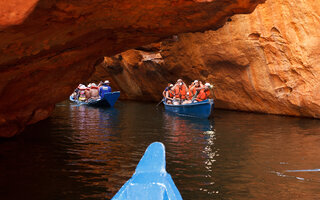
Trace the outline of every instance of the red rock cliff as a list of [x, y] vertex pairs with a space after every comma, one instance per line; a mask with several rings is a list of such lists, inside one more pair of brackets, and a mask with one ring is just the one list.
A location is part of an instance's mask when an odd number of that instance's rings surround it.
[[123, 59], [120, 63], [123, 68], [123, 73], [113, 73], [110, 69], [117, 57], [113, 57], [113, 62], [108, 59], [102, 67], [110, 70], [105, 75], [113, 80], [118, 88], [122, 89], [126, 94], [125, 98], [134, 99], [134, 98], [159, 100], [162, 89], [166, 86], [166, 82], [175, 81], [179, 76], [189, 82], [195, 79], [199, 79], [215, 83], [216, 107], [238, 110], [320, 118], [320, 7], [320, 1], [312, 0], [269, 0], [264, 4], [259, 5], [251, 15], [238, 15], [231, 18], [224, 27], [216, 31], [208, 31], [204, 33], [181, 34], [170, 41], [163, 42], [161, 46], [161, 55], [164, 61], [160, 64], [150, 61], [143, 61], [141, 56], [149, 52], [131, 50], [122, 54]]
[[9, 137], [21, 131], [27, 124], [31, 124], [47, 117], [50, 113], [55, 103], [65, 99], [78, 83], [88, 78], [94, 70], [94, 66], [101, 62], [104, 56], [110, 56], [128, 49], [160, 40], [174, 34], [192, 31], [202, 31], [211, 28], [215, 29], [223, 25], [227, 17], [239, 13], [248, 13], [253, 11], [257, 4], [266, 0], [138, 0], [134, 1], [124, 0], [76, 0], [16, 0], [8, 1], [0, 0], [0, 92], [1, 96], [0, 103], [0, 136]]

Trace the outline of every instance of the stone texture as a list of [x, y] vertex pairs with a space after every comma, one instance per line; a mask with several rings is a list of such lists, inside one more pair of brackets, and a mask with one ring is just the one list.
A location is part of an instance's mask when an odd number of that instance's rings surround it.
[[[230, 18], [225, 26], [216, 31], [208, 31], [204, 33], [189, 33], [176, 36], [172, 39], [161, 43], [160, 53], [164, 60], [162, 65], [157, 68], [157, 64], [138, 64], [140, 68], [146, 69], [153, 70], [154, 77], [145, 76], [139, 77], [142, 72], [134, 69], [136, 63], [142, 62], [135, 50], [123, 53], [124, 61], [122, 65], [127, 76], [111, 73], [105, 74], [105, 78], [111, 77], [124, 92], [129, 91], [124, 98], [135, 99], [149, 99], [160, 100], [160, 93], [167, 83], [181, 77], [187, 81], [198, 79], [211, 82], [215, 84], [216, 107], [229, 109], [277, 114], [320, 118], [320, 5], [320, 1], [312, 0], [269, 0], [264, 4], [259, 5], [251, 15], [237, 15]], [[126, 78], [125, 85], [121, 85]], [[146, 53], [140, 51], [140, 55]], [[157, 84], [152, 80], [157, 80]], [[131, 80], [135, 84], [130, 84]], [[150, 85], [154, 89], [149, 89]]]
[[33, 123], [48, 116], [54, 104], [66, 98], [77, 84], [89, 78], [95, 66], [103, 61], [103, 56], [110, 56], [128, 49], [158, 41], [171, 35], [179, 33], [201, 31], [220, 28], [229, 16], [239, 13], [249, 13], [253, 11], [257, 4], [266, 0], [212, 0], [208, 1], [190, 0], [137, 0], [133, 1], [125, 0], [41, 0], [14, 0], [8, 1], [0, 0], [0, 96], [0, 136], [6, 137], [14, 135], [19, 132], [28, 124]]
[[165, 62], [172, 65], [183, 66], [187, 69], [192, 69], [204, 79], [216, 83], [215, 94], [217, 101], [217, 107], [230, 109], [297, 116], [320, 117], [320, 1], [312, 0], [269, 0], [264, 4], [259, 6], [252, 14], [235, 16], [222, 28], [216, 31], [210, 31], [203, 33], [181, 35], [179, 41], [169, 48], [169, 56]]
[[106, 57], [102, 64], [98, 65], [95, 72], [90, 79], [91, 81], [98, 82], [102, 80], [110, 79], [113, 90], [120, 90], [121, 94], [120, 99], [150, 101], [159, 101], [163, 98], [161, 96], [163, 89], [170, 80], [174, 80], [177, 74], [169, 74], [163, 62], [163, 59], [159, 52], [155, 49], [148, 51], [144, 46], [144, 51], [140, 50], [129, 50], [127, 51], [112, 57]]

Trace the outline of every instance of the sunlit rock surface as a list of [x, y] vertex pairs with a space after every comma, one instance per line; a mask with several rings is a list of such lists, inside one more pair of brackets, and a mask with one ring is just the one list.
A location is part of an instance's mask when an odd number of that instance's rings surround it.
[[176, 79], [177, 74], [168, 74], [167, 67], [164, 63], [164, 61], [160, 53], [160, 43], [141, 48], [138, 50], [129, 50], [127, 51], [112, 57], [106, 57], [103, 63], [97, 66], [96, 71], [90, 79], [92, 81], [98, 82], [100, 80], [110, 79], [113, 90], [120, 90], [121, 94], [120, 99], [132, 100], [159, 101], [162, 99], [161, 95], [164, 88], [168, 83]]
[[[204, 33], [197, 33], [183, 34], [161, 43], [160, 52], [164, 62], [159, 65], [154, 62], [141, 62], [141, 55], [148, 52], [132, 50], [122, 53], [124, 59], [121, 63], [123, 72], [105, 74], [106, 78], [111, 77], [115, 84], [126, 93], [122, 97], [130, 99], [150, 99], [159, 100], [161, 92], [168, 82], [172, 81], [179, 77], [184, 79], [188, 82], [195, 79], [213, 82], [215, 86], [216, 107], [237, 110], [320, 118], [320, 6], [320, 1], [312, 0], [269, 0], [264, 4], [259, 5], [251, 15], [238, 15], [230, 18], [224, 27], [216, 31], [208, 31]], [[119, 63], [119, 59], [113, 57], [112, 59]], [[141, 70], [149, 71], [149, 75]], [[111, 62], [104, 62], [108, 66]]]
[[239, 13], [249, 13], [253, 11], [257, 4], [266, 0], [212, 0], [208, 1], [190, 0], [137, 0], [133, 1], [125, 0], [76, 0], [24, 0], [0, 0], [0, 136], [9, 137], [21, 131], [27, 124], [34, 123], [49, 116], [54, 104], [67, 98], [77, 84], [89, 78], [95, 66], [103, 61], [103, 56], [111, 56], [123, 51], [157, 41], [177, 33], [201, 31], [220, 28], [229, 16]]

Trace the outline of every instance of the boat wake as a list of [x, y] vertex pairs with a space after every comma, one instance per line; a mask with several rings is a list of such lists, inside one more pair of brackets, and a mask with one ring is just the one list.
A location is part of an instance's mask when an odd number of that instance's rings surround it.
[[306, 169], [304, 170], [285, 170], [285, 172], [320, 172], [320, 169]]
[[307, 178], [300, 177], [292, 175], [286, 174], [287, 173], [291, 173], [298, 172], [296, 173], [307, 172], [320, 172], [320, 169], [305, 169], [301, 170], [286, 170], [283, 172], [271, 171], [271, 173], [275, 174], [280, 177], [293, 178], [294, 178], [300, 181], [307, 181], [316, 182], [320, 183], [320, 180], [318, 180]]

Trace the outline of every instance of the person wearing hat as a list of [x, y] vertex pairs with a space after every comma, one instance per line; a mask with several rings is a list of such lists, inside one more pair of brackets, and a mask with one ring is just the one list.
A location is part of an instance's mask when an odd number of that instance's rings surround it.
[[79, 94], [80, 96], [79, 91], [80, 93], [80, 88], [82, 85], [83, 84], [79, 84], [77, 88], [76, 88], [72, 94], [73, 95], [71, 95], [74, 100], [77, 99], [79, 99]]
[[204, 87], [198, 89], [200, 89], [199, 95], [198, 93], [196, 100], [198, 102], [203, 101], [209, 98], [210, 94], [210, 92], [211, 84], [209, 83], [205, 83]]
[[174, 95], [174, 91], [172, 90], [173, 84], [170, 84], [167, 88], [166, 92], [165, 93], [165, 97], [167, 104], [172, 104]]
[[86, 100], [89, 100], [91, 97], [90, 91], [91, 89], [91, 85], [93, 84], [89, 83], [86, 88], [85, 91]]
[[173, 104], [177, 105], [178, 104], [182, 104], [187, 98], [188, 87], [187, 86], [182, 80], [183, 79], [178, 79], [176, 83], [173, 87], [174, 95], [175, 93]]
[[85, 101], [86, 99], [86, 93], [85, 95], [86, 87], [83, 85], [82, 84], [79, 88], [79, 96], [78, 100], [81, 101]]
[[99, 89], [99, 93], [100, 97], [102, 97], [106, 94], [112, 92], [112, 89], [111, 89], [109, 80], [106, 80]]
[[90, 89], [90, 98], [93, 99], [98, 99], [99, 97], [99, 90], [98, 86], [94, 83], [92, 83]]
[[189, 90], [189, 100], [193, 100], [198, 94], [200, 92], [197, 92], [197, 89], [203, 87], [203, 85], [201, 81], [196, 80], [190, 85]]
[[166, 93], [169, 89], [170, 85], [174, 85], [172, 83], [168, 83], [167, 87], [164, 89], [163, 93], [162, 93], [164, 98], [166, 98]]

